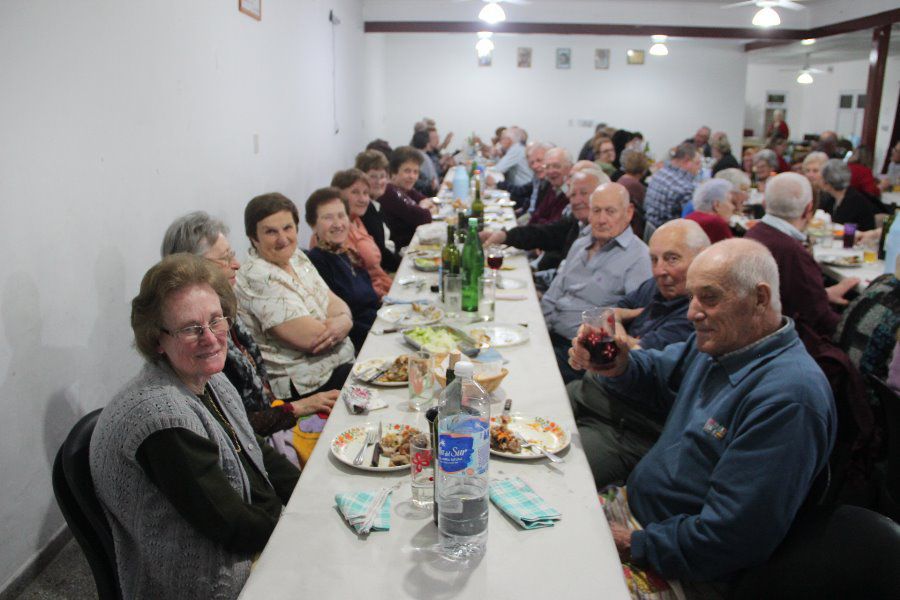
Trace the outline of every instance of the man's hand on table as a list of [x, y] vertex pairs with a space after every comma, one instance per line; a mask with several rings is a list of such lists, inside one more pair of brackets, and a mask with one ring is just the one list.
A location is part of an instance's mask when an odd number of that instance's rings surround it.
[[621, 560], [624, 562], [631, 560], [631, 540], [632, 532], [623, 526], [614, 522], [610, 522], [609, 524], [613, 539]]
[[497, 231], [490, 231], [484, 230], [478, 234], [483, 246], [487, 246], [497, 244], [503, 244], [505, 241], [507, 236], [506, 232], [501, 230]]
[[576, 337], [572, 339], [572, 346], [569, 350], [569, 364], [573, 369], [590, 371], [606, 377], [615, 377], [624, 373], [628, 367], [630, 347], [627, 334], [621, 323], [616, 321], [616, 334], [614, 339], [619, 351], [617, 356], [612, 363], [600, 365], [591, 362], [590, 353], [580, 342], [585, 326], [581, 326]]
[[843, 297], [851, 290], [855, 288], [860, 283], [860, 279], [855, 277], [851, 277], [843, 280], [832, 286], [826, 288], [826, 292], [829, 302], [839, 306], [843, 306], [848, 304], [848, 300]]

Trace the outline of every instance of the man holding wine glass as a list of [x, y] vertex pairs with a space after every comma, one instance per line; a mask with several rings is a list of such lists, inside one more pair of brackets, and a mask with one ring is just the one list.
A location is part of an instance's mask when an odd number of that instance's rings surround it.
[[666, 422], [659, 440], [635, 468], [627, 480], [627, 503], [642, 530], [631, 530], [614, 523], [609, 524], [620, 555], [640, 567], [650, 567], [664, 578], [688, 582], [727, 582], [741, 570], [763, 563], [784, 538], [817, 475], [825, 468], [836, 436], [837, 417], [828, 380], [801, 344], [792, 320], [781, 315], [778, 268], [771, 254], [763, 245], [744, 238], [721, 241], [700, 253], [688, 269], [686, 287], [691, 299], [687, 313], [697, 332], [687, 340], [659, 350], [631, 350], [620, 328], [616, 338], [619, 353], [611, 363], [601, 365], [591, 362], [588, 351], [574, 338], [570, 352], [572, 367], [589, 369], [605, 379], [605, 384], [628, 400], [667, 413]]

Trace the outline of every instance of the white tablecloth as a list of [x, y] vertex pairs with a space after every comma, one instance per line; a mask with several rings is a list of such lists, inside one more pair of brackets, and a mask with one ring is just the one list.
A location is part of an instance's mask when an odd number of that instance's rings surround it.
[[[509, 374], [501, 388], [513, 401], [513, 411], [544, 416], [561, 424], [572, 432], [572, 446], [562, 453], [566, 463], [553, 465], [543, 458], [529, 462], [491, 458], [491, 477], [520, 476], [563, 515], [555, 527], [525, 531], [490, 504], [487, 554], [474, 567], [460, 567], [439, 557], [431, 548], [438, 540], [431, 512], [412, 511], [408, 470], [398, 474], [373, 473], [348, 467], [330, 455], [329, 441], [348, 427], [381, 420], [416, 424], [422, 415], [407, 410], [407, 388], [380, 389], [389, 407], [366, 415], [350, 415], [343, 405], [336, 405], [321, 438], [282, 517], [243, 590], [241, 598], [267, 600], [294, 598], [341, 599], [459, 598], [523, 600], [529, 598], [629, 598], [621, 567], [581, 445], [524, 256], [506, 259], [516, 269], [502, 274], [528, 283], [521, 301], [497, 301], [498, 322], [528, 323], [530, 341], [520, 346], [499, 349], [508, 361]], [[367, 539], [359, 538], [341, 517], [334, 504], [334, 493], [372, 490], [401, 481], [401, 487], [393, 494], [391, 531], [371, 533]], [[370, 335], [360, 353], [360, 359], [397, 355], [407, 350], [398, 333], [380, 336]], [[410, 298], [424, 295], [395, 285], [390, 295]], [[418, 275], [405, 259], [397, 278]], [[437, 275], [425, 274], [431, 284]], [[500, 412], [499, 402], [491, 410]]]
[[860, 293], [867, 288], [871, 281], [884, 272], [884, 261], [878, 260], [873, 263], [864, 263], [858, 267], [844, 267], [826, 264], [822, 262], [823, 257], [834, 256], [847, 256], [856, 255], [862, 257], [862, 251], [855, 249], [846, 249], [839, 247], [832, 248], [816, 245], [813, 249], [814, 256], [819, 263], [824, 273], [839, 281], [851, 277], [856, 277], [860, 279], [857, 289]]

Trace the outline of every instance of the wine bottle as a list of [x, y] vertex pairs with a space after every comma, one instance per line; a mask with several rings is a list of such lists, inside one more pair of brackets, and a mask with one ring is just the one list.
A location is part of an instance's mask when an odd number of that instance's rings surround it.
[[461, 309], [467, 312], [477, 312], [479, 303], [479, 278], [483, 275], [484, 265], [484, 254], [478, 234], [478, 219], [470, 217], [468, 221], [469, 227], [464, 248], [462, 254], [462, 273], [463, 284]]
[[471, 207], [471, 212], [470, 217], [478, 219], [478, 230], [481, 231], [484, 226], [484, 204], [481, 195], [481, 181], [480, 177], [475, 177], [475, 187], [474, 198]]
[[456, 244], [455, 226], [452, 224], [447, 224], [447, 240], [442, 249], [439, 281], [442, 301], [444, 301], [443, 290], [443, 278], [444, 274], [459, 274], [461, 266], [461, 257], [460, 252]]

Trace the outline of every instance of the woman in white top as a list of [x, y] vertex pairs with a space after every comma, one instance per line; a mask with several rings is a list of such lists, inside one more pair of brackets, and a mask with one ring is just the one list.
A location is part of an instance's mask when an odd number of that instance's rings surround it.
[[329, 289], [305, 254], [297, 249], [298, 210], [292, 201], [279, 193], [270, 193], [253, 198], [245, 209], [245, 229], [252, 246], [249, 257], [238, 272], [235, 290], [239, 303], [239, 313], [260, 347], [273, 391], [278, 398], [298, 398], [329, 389], [340, 389], [349, 373], [354, 357], [353, 346], [347, 336], [353, 325], [349, 306]]

